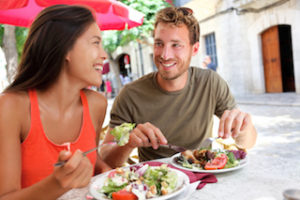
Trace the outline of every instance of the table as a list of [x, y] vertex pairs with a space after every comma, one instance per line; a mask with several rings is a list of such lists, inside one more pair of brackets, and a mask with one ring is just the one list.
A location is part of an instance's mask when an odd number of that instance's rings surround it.
[[[300, 188], [300, 153], [299, 155], [300, 145], [293, 146], [292, 144], [290, 149], [278, 148], [277, 143], [267, 144], [268, 148], [261, 148], [257, 147], [248, 152], [248, 164], [243, 168], [236, 171], [219, 174], [215, 174], [219, 182], [212, 184], [208, 184], [202, 189], [195, 192], [190, 196], [189, 200], [203, 199], [218, 200], [241, 200], [239, 199], [248, 200], [282, 200], [283, 198], [282, 194], [285, 189], [292, 188]], [[81, 200], [86, 199], [86, 195], [88, 192], [88, 187], [80, 189], [73, 189], [58, 199], [61, 200], [68, 200], [72, 199], [77, 200]], [[169, 158], [156, 160], [163, 162], [169, 162]], [[97, 177], [93, 177], [92, 182], [95, 178]]]
[[[203, 189], [199, 190], [192, 194], [189, 200], [243, 200], [283, 200], [283, 190], [290, 188], [300, 188], [300, 107], [275, 106], [255, 105], [241, 105], [241, 110], [248, 112], [252, 114], [252, 118], [258, 133], [258, 137], [255, 147], [248, 152], [248, 165], [244, 168], [234, 172], [229, 172], [225, 174], [217, 174], [218, 183], [211, 184], [207, 184]], [[64, 200], [71, 199], [78, 200], [84, 199], [89, 189], [87, 188], [71, 190], [59, 199]], [[285, 99], [280, 99], [283, 101], [289, 101], [284, 93]], [[268, 99], [262, 99], [263, 103], [269, 101]], [[217, 117], [213, 120], [218, 123]], [[216, 125], [214, 133], [218, 128]], [[168, 161], [168, 158], [163, 161]]]

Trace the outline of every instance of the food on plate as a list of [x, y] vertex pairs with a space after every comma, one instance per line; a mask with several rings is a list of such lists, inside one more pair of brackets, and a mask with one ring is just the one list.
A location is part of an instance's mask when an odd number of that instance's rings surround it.
[[181, 153], [180, 156], [175, 158], [175, 162], [186, 168], [192, 169], [209, 170], [215, 170], [227, 168], [231, 168], [236, 166], [239, 165], [240, 161], [246, 157], [246, 152], [243, 150], [226, 150], [217, 149], [219, 150], [213, 149], [198, 149], [194, 150], [187, 150]]
[[110, 172], [104, 182], [102, 187], [99, 190], [99, 192], [104, 194], [107, 198], [115, 200], [120, 200], [124, 199], [128, 200], [143, 199], [149, 199], [169, 194], [176, 190], [178, 177], [175, 171], [171, 170], [166, 164], [159, 166], [150, 166], [147, 164], [140, 166], [136, 166], [129, 168], [118, 168]]
[[115, 138], [119, 146], [123, 146], [128, 143], [130, 134], [130, 131], [134, 129], [135, 125], [134, 123], [124, 123], [120, 125], [115, 127], [111, 132], [111, 133]]
[[234, 140], [231, 138], [225, 139], [220, 138], [216, 139], [213, 143], [212, 146], [213, 149], [217, 149], [232, 150], [241, 150], [245, 152], [246, 152], [246, 149], [241, 149], [243, 148], [238, 147]]

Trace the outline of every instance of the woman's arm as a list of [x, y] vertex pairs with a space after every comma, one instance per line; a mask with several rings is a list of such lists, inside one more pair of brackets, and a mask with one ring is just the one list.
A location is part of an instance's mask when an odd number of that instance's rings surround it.
[[92, 166], [88, 158], [84, 157], [80, 151], [76, 152], [72, 155], [70, 153], [62, 152], [60, 153], [59, 160], [68, 160], [64, 166], [54, 168], [53, 173], [41, 181], [31, 186], [24, 189], [21, 188], [21, 138], [21, 134], [28, 116], [26, 113], [30, 112], [29, 106], [26, 107], [26, 98], [16, 94], [0, 94], [0, 101], [0, 164], [0, 200], [5, 199], [16, 199], [20, 200], [25, 199], [55, 199], [57, 198], [70, 189], [85, 186], [89, 183], [93, 170]]

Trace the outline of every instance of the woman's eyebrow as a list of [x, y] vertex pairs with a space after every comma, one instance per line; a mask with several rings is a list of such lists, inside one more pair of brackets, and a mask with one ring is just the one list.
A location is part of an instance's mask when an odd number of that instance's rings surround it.
[[102, 39], [102, 38], [98, 36], [94, 36], [91, 38], [95, 38], [101, 41]]

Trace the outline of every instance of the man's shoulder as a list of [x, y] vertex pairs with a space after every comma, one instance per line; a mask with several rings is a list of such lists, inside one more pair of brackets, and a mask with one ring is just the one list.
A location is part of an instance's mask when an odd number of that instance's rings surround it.
[[198, 80], [200, 79], [204, 80], [202, 79], [209, 79], [214, 77], [215, 75], [215, 73], [211, 70], [201, 68], [197, 67], [190, 67], [191, 74], [191, 78], [194, 79]]

